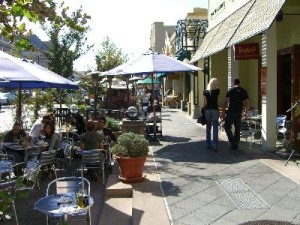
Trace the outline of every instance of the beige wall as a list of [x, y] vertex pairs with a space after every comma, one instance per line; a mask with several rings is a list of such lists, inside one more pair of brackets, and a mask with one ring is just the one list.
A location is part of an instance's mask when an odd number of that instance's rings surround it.
[[[277, 23], [277, 38], [278, 36], [277, 43], [278, 49], [282, 49], [285, 48], [290, 47], [295, 44], [300, 44], [300, 15], [296, 16], [288, 16], [284, 17], [283, 21]], [[293, 29], [290, 28], [293, 27]]]
[[239, 75], [241, 83], [241, 86], [247, 90], [249, 97], [250, 103], [250, 107], [252, 107], [256, 109], [258, 109], [258, 60], [240, 60], [239, 63]]

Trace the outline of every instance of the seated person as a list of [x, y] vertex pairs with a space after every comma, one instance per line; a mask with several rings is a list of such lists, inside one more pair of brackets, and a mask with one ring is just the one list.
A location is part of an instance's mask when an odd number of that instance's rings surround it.
[[[100, 134], [96, 131], [96, 126], [94, 121], [93, 120], [89, 120], [87, 123], [87, 132], [81, 135], [81, 140], [80, 144], [81, 150], [104, 149], [103, 148], [102, 139]], [[93, 169], [88, 169], [87, 174], [89, 177], [90, 175], [91, 180], [97, 180], [97, 175], [95, 170]], [[104, 158], [104, 154], [102, 159], [103, 160]]]
[[52, 122], [51, 116], [47, 115], [46, 115], [42, 117], [42, 120], [38, 119], [33, 125], [29, 133], [29, 136], [32, 138], [33, 142], [42, 135], [44, 134], [43, 132], [45, 123]]
[[117, 140], [117, 139], [110, 129], [105, 127], [106, 123], [106, 118], [104, 117], [100, 117], [98, 121], [98, 126], [97, 130], [100, 135], [101, 135], [102, 139], [104, 139], [107, 143], [111, 143], [111, 141], [116, 142]]
[[104, 147], [102, 143], [103, 139], [102, 139], [100, 134], [96, 131], [96, 126], [94, 121], [93, 120], [89, 120], [87, 123], [87, 132], [83, 133], [81, 136], [80, 144], [80, 148], [83, 150], [98, 149], [103, 149], [103, 147]]
[[45, 138], [44, 137], [43, 141], [47, 142], [49, 146], [47, 148], [48, 151], [56, 150], [60, 148], [60, 138], [59, 134], [55, 132], [55, 124], [51, 122], [46, 122], [44, 126], [43, 131]]
[[[12, 130], [11, 130], [7, 132], [4, 138], [4, 142], [7, 142], [20, 143], [21, 140], [24, 139], [28, 140], [29, 138], [25, 131], [21, 128], [21, 124], [19, 122], [15, 122], [13, 126]], [[23, 162], [24, 160], [25, 155], [25, 151], [18, 151], [8, 148], [6, 148], [7, 153], [14, 156], [16, 162]]]
[[75, 113], [71, 115], [71, 119], [70, 119], [71, 124], [75, 126], [77, 130], [76, 134], [80, 135], [86, 132], [86, 125], [84, 121], [84, 119], [79, 113]]

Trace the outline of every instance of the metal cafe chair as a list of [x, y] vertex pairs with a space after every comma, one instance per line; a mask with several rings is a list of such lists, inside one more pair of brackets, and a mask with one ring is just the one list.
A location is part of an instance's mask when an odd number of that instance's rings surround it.
[[52, 170], [56, 178], [57, 178], [56, 169], [56, 150], [51, 150], [53, 151], [45, 151], [41, 153], [39, 161], [39, 165], [41, 166], [41, 171], [44, 172], [52, 172]]
[[24, 170], [24, 173], [21, 178], [22, 178], [22, 185], [19, 187], [17, 187], [17, 191], [22, 191], [27, 190], [32, 191], [34, 190], [36, 185], [37, 185], [40, 190], [39, 182], [39, 178], [38, 177], [41, 166], [36, 162], [30, 161], [28, 161], [23, 163], [27, 164], [26, 165], [23, 170]]
[[[95, 149], [91, 150], [83, 150], [82, 153], [82, 169], [81, 174], [83, 178], [85, 168], [86, 169], [100, 169], [102, 170], [103, 184], [105, 183], [105, 163], [107, 159], [107, 153], [105, 149]], [[95, 171], [95, 174], [98, 178], [97, 174], [97, 171]]]
[[[2, 198], [7, 198], [7, 201], [2, 199], [5, 203], [3, 204], [7, 204], [7, 207], [11, 206], [15, 219], [17, 225], [19, 224], [17, 210], [16, 211], [15, 201], [18, 196], [18, 192], [20, 191], [33, 190], [37, 182], [37, 175], [40, 167], [35, 163], [31, 162], [23, 162], [27, 164], [24, 168], [24, 174], [21, 176], [17, 178], [11, 179], [1, 182], [0, 183], [0, 192], [2, 192]], [[6, 206], [1, 206], [4, 207]]]
[[4, 192], [2, 193], [7, 196], [5, 197], [10, 199], [9, 200], [7, 203], [7, 207], [11, 206], [12, 208], [13, 213], [15, 218], [16, 225], [19, 225], [18, 218], [18, 217], [15, 204], [16, 196], [16, 189], [17, 183], [16, 179], [12, 179], [14, 180], [10, 180], [3, 182], [0, 183], [0, 192]]
[[[69, 177], [63, 177], [57, 178], [50, 182], [47, 186], [46, 191], [46, 195], [44, 196], [48, 196], [52, 194], [72, 194], [76, 193], [80, 191], [84, 191], [87, 195], [88, 196], [90, 196], [90, 183], [86, 178], [82, 177], [79, 177], [71, 176]], [[77, 220], [83, 221], [81, 220], [85, 220], [87, 221], [87, 225], [91, 225], [91, 212], [90, 208], [86, 208], [88, 209], [81, 209], [74, 212], [70, 215], [72, 219], [67, 221], [78, 221], [73, 217], [81, 217]], [[64, 214], [60, 213], [55, 214], [51, 213], [51, 215], [46, 214], [46, 222], [48, 225], [51, 221], [52, 223], [51, 219], [55, 220], [55, 218], [62, 221], [63, 215]]]

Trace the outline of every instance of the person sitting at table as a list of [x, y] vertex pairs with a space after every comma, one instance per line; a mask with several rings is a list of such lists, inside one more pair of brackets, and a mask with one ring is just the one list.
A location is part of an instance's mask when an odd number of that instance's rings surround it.
[[75, 126], [77, 131], [75, 132], [79, 135], [80, 135], [86, 132], [86, 125], [84, 119], [80, 114], [81, 113], [75, 113], [71, 115], [71, 120], [70, 118], [71, 124]]
[[96, 130], [96, 126], [94, 121], [93, 120], [89, 120], [87, 123], [87, 131], [81, 135], [80, 144], [81, 151], [82, 150], [99, 149], [103, 149], [103, 143], [102, 145], [103, 140], [101, 136]]
[[[94, 121], [92, 120], [88, 120], [87, 125], [87, 132], [81, 135], [80, 146], [81, 150], [82, 150], [103, 149], [104, 147], [102, 143], [102, 139], [100, 134], [96, 131], [96, 126]], [[88, 169], [87, 174], [89, 177], [90, 175], [91, 180], [97, 180], [97, 176], [95, 170], [91, 169]]]
[[33, 142], [37, 142], [36, 141], [40, 136], [44, 134], [44, 127], [45, 123], [52, 122], [52, 119], [50, 115], [46, 115], [42, 117], [42, 120], [38, 119], [33, 125], [29, 133], [29, 135], [32, 139]]
[[104, 117], [100, 117], [98, 121], [98, 126], [97, 131], [106, 142], [110, 143], [111, 141], [116, 142], [117, 140], [116, 136], [114, 135], [110, 129], [105, 127], [106, 123], [106, 118]]
[[49, 146], [47, 148], [48, 151], [56, 150], [60, 148], [60, 138], [59, 134], [55, 132], [55, 124], [51, 122], [46, 122], [44, 126], [43, 131], [45, 138], [43, 138], [43, 141], [47, 142]]
[[[15, 122], [13, 125], [13, 128], [5, 134], [4, 138], [4, 142], [20, 143], [23, 138], [24, 141], [24, 139], [28, 141], [29, 139], [28, 135], [26, 133], [22, 128], [20, 123], [19, 122]], [[18, 151], [8, 148], [6, 148], [7, 154], [14, 156], [15, 161], [18, 162], [22, 162], [24, 161], [25, 153], [24, 151]]]

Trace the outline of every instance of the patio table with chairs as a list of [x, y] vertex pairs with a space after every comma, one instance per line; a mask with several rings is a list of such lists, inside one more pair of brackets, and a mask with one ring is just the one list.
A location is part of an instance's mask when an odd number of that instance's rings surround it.
[[74, 217], [83, 216], [86, 218], [79, 218], [87, 221], [87, 224], [91, 224], [91, 214], [90, 209], [94, 203], [93, 199], [90, 195], [90, 182], [86, 178], [80, 177], [70, 176], [72, 177], [64, 177], [58, 178], [54, 180], [49, 183], [46, 189], [46, 195], [36, 201], [34, 205], [34, 209], [43, 213], [46, 215], [46, 223], [48, 223], [55, 219], [61, 221], [68, 221], [70, 217]]

